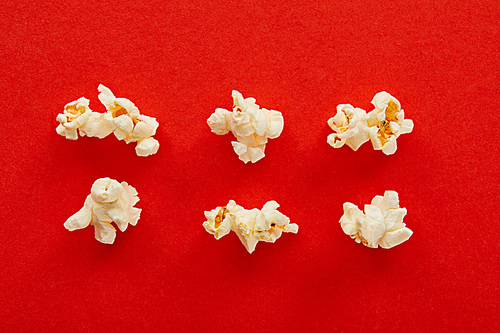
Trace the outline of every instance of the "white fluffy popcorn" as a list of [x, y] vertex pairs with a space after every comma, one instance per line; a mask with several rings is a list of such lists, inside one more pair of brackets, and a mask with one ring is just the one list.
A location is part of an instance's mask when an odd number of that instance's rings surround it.
[[99, 84], [98, 90], [101, 92], [98, 97], [101, 102], [106, 108], [108, 112], [104, 115], [109, 127], [113, 129], [113, 133], [118, 140], [124, 140], [127, 144], [131, 142], [137, 142], [136, 151], [137, 155], [142, 156], [146, 156], [154, 154], [158, 151], [159, 145], [158, 141], [151, 137], [156, 133], [159, 124], [155, 118], [146, 116], [141, 114], [133, 102], [125, 98], [116, 98], [109, 88]]
[[366, 123], [364, 119], [366, 113], [363, 109], [355, 108], [349, 104], [341, 104], [337, 106], [337, 111], [336, 115], [328, 120], [328, 124], [336, 133], [329, 134], [327, 141], [333, 147], [338, 148], [346, 144], [355, 151], [364, 143], [369, 140]]
[[244, 163], [248, 163], [250, 160], [253, 164], [265, 156], [264, 152], [266, 145], [268, 139], [273, 139], [279, 137], [283, 129], [284, 123], [282, 114], [278, 111], [261, 108], [256, 103], [255, 98], [243, 98], [242, 94], [235, 90], [232, 91], [233, 103], [233, 112], [218, 107], [215, 111], [206, 121], [214, 134], [223, 135], [231, 131], [238, 141], [232, 141], [232, 145], [235, 152]]
[[91, 190], [91, 194], [87, 196], [83, 208], [69, 218], [64, 224], [65, 228], [71, 231], [85, 228], [90, 225], [94, 225], [95, 234], [95, 238], [99, 241], [106, 244], [113, 244], [116, 234], [116, 230], [111, 223], [113, 221], [122, 232], [126, 230], [129, 224], [135, 226], [140, 218], [141, 209], [133, 207], [139, 200], [136, 189], [124, 182], [120, 183], [115, 180], [108, 178], [100, 178], [93, 183]]
[[375, 109], [367, 115], [367, 123], [369, 127], [369, 133], [372, 144], [375, 150], [381, 150], [387, 155], [393, 154], [397, 150], [396, 140], [401, 134], [410, 133], [413, 129], [414, 125], [412, 120], [404, 118], [404, 112], [399, 101], [388, 93], [384, 91], [376, 94], [371, 103], [375, 106]]
[[391, 248], [404, 242], [409, 239], [413, 232], [403, 223], [403, 219], [407, 212], [406, 208], [399, 208], [399, 202], [398, 193], [394, 191], [386, 191], [383, 196], [375, 196], [370, 205], [365, 205], [364, 209], [364, 213], [354, 204], [347, 202], [343, 204], [344, 214], [340, 220], [340, 224], [344, 232], [357, 242], [371, 248], [376, 248], [379, 246], [385, 249]]
[[336, 132], [329, 135], [327, 141], [331, 146], [337, 148], [342, 147], [345, 143], [355, 151], [366, 141], [371, 140], [374, 150], [381, 150], [387, 155], [394, 154], [397, 148], [396, 140], [401, 134], [410, 133], [413, 129], [413, 121], [409, 119], [404, 119], [404, 112], [401, 108], [399, 101], [388, 93], [384, 91], [376, 94], [371, 103], [375, 106], [375, 109], [367, 114], [365, 111], [359, 108], [355, 108], [348, 104], [341, 104], [337, 106], [337, 111], [336, 115], [328, 120], [328, 125]]
[[77, 140], [78, 136], [75, 129], [79, 130], [80, 135], [85, 136], [102, 138], [113, 132], [117, 140], [124, 140], [127, 144], [131, 142], [136, 142], [136, 154], [139, 156], [148, 156], [154, 154], [158, 151], [159, 145], [158, 141], [152, 137], [155, 133], [159, 125], [155, 118], [140, 114], [139, 110], [130, 100], [123, 98], [116, 98], [113, 94], [110, 89], [100, 84], [98, 88], [100, 93], [98, 98], [108, 111], [104, 114], [91, 111], [88, 107], [89, 101], [83, 97], [74, 102], [67, 104], [63, 114], [58, 114], [57, 119], [61, 124], [56, 128], [57, 133], [69, 139]]
[[78, 135], [77, 130], [79, 130], [81, 134], [82, 132], [81, 128], [89, 121], [90, 116], [93, 112], [89, 107], [89, 100], [83, 97], [82, 97], [77, 100], [69, 103], [65, 105], [63, 113], [59, 114], [56, 119], [60, 123], [56, 129], [56, 132], [67, 139], [74, 140], [78, 140]]
[[285, 232], [298, 233], [298, 224], [289, 223], [290, 219], [276, 209], [280, 206], [274, 201], [270, 201], [265, 204], [261, 210], [255, 209], [247, 210], [230, 200], [226, 207], [218, 207], [210, 211], [205, 211], [205, 216], [208, 220], [203, 223], [204, 229], [218, 239], [226, 235], [232, 230], [236, 233], [242, 243], [250, 254], [253, 252], [258, 242], [261, 241], [273, 243]]

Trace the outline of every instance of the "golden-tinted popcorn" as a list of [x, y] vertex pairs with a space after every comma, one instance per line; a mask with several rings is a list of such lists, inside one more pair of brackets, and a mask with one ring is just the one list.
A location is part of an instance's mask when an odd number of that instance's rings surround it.
[[265, 204], [261, 210], [257, 209], [247, 210], [237, 204], [231, 199], [226, 207], [218, 207], [213, 210], [205, 212], [205, 216], [208, 220], [203, 223], [204, 229], [218, 239], [226, 235], [232, 230], [236, 233], [242, 243], [250, 254], [253, 252], [258, 242], [261, 241], [273, 243], [285, 232], [298, 233], [298, 225], [290, 223], [290, 219], [276, 209], [280, 206], [274, 201], [270, 201]]
[[404, 242], [409, 239], [413, 232], [403, 223], [403, 219], [407, 212], [406, 208], [399, 208], [399, 202], [398, 193], [394, 191], [386, 191], [383, 196], [376, 196], [372, 201], [370, 205], [365, 205], [364, 209], [364, 213], [354, 204], [347, 202], [343, 205], [344, 213], [340, 220], [340, 224], [344, 232], [357, 242], [371, 248], [376, 248], [379, 246], [385, 249], [391, 248]]
[[104, 115], [109, 126], [112, 128], [117, 139], [125, 141], [127, 144], [131, 142], [137, 142], [136, 151], [137, 155], [142, 156], [146, 156], [154, 154], [158, 151], [159, 145], [158, 141], [151, 137], [155, 134], [159, 124], [155, 118], [143, 115], [139, 111], [133, 102], [125, 98], [116, 98], [109, 88], [99, 84], [98, 90], [101, 92], [98, 97], [101, 102], [106, 108], [108, 112]]
[[56, 120], [60, 123], [56, 129], [56, 131], [59, 135], [64, 136], [68, 139], [73, 140], [77, 140], [78, 136], [77, 129], [82, 133], [81, 127], [85, 125], [88, 121], [93, 111], [89, 108], [89, 100], [83, 97], [82, 97], [77, 100], [69, 103], [64, 107], [64, 112], [57, 116]]
[[85, 228], [90, 225], [94, 225], [95, 234], [95, 238], [100, 242], [107, 244], [113, 244], [116, 234], [116, 230], [111, 223], [114, 222], [122, 232], [126, 230], [129, 224], [135, 226], [140, 218], [141, 209], [133, 207], [139, 200], [136, 189], [124, 182], [120, 183], [115, 180], [108, 178], [100, 178], [93, 183], [91, 190], [91, 194], [87, 196], [83, 208], [69, 218], [64, 224], [65, 228], [71, 231]]
[[128, 143], [133, 142], [137, 142], [136, 151], [137, 156], [146, 156], [154, 154], [158, 151], [159, 145], [158, 141], [152, 137], [155, 133], [159, 125], [155, 118], [140, 114], [139, 110], [130, 100], [123, 98], [116, 98], [113, 94], [110, 89], [100, 84], [98, 88], [100, 92], [98, 97], [101, 102], [107, 109], [107, 113], [99, 113], [91, 111], [88, 107], [89, 101], [83, 97], [78, 100], [67, 105], [63, 114], [58, 115], [57, 120], [61, 123], [56, 130], [61, 135], [74, 140], [78, 138], [76, 130], [78, 128], [80, 135], [85, 136], [103, 138], [112, 133], [113, 133], [118, 140], [122, 140]]
[[214, 134], [223, 135], [231, 131], [237, 140], [232, 142], [233, 148], [235, 152], [244, 163], [250, 162], [254, 163], [261, 159], [265, 156], [264, 151], [267, 143], [267, 139], [273, 139], [279, 137], [283, 129], [284, 123], [282, 114], [278, 111], [261, 108], [256, 103], [255, 98], [243, 98], [242, 94], [235, 90], [232, 92], [233, 102], [233, 112], [218, 107], [215, 111], [206, 121]]
[[[234, 218], [234, 214], [228, 214], [229, 210], [227, 206], [223, 207], [218, 207], [210, 211], [205, 211], [205, 217], [208, 219], [203, 224], [207, 232], [214, 235], [217, 240], [226, 235], [231, 231], [233, 223]], [[228, 206], [236, 206], [234, 201], [230, 201]]]
[[385, 91], [376, 94], [371, 103], [375, 106], [375, 109], [367, 115], [367, 122], [369, 129], [370, 139], [375, 150], [382, 150], [387, 156], [392, 154], [397, 150], [396, 140], [401, 134], [410, 133], [413, 129], [414, 124], [412, 120], [404, 118], [404, 112], [398, 100]]
[[362, 144], [370, 140], [375, 150], [381, 150], [387, 155], [394, 154], [397, 148], [396, 140], [401, 134], [410, 133], [413, 128], [413, 121], [409, 119], [404, 119], [404, 112], [401, 108], [399, 101], [388, 93], [384, 91], [376, 94], [372, 101], [375, 109], [367, 114], [363, 109], [355, 108], [348, 104], [341, 104], [337, 106], [337, 111], [336, 115], [328, 120], [328, 124], [335, 132], [328, 136], [327, 141], [330, 145], [336, 148], [342, 147], [344, 143], [356, 151]]

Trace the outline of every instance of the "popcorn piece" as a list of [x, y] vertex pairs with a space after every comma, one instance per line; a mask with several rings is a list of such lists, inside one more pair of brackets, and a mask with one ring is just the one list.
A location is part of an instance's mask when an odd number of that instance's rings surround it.
[[371, 139], [374, 150], [382, 150], [387, 156], [392, 154], [397, 150], [396, 140], [401, 134], [410, 133], [413, 128], [413, 121], [409, 119], [404, 119], [404, 112], [401, 108], [399, 101], [388, 93], [384, 91], [376, 94], [372, 101], [375, 109], [367, 114], [363, 109], [355, 108], [348, 104], [341, 104], [337, 106], [337, 114], [328, 120], [328, 125], [336, 132], [329, 135], [327, 139], [328, 143], [335, 148], [343, 147], [344, 143], [356, 151], [362, 144]]
[[232, 230], [236, 233], [242, 243], [250, 254], [253, 252], [258, 242], [261, 241], [273, 243], [285, 232], [298, 233], [298, 225], [289, 223], [290, 219], [276, 209], [280, 206], [274, 201], [270, 201], [265, 204], [261, 210], [255, 209], [247, 210], [237, 204], [231, 199], [226, 207], [218, 207], [210, 211], [205, 211], [205, 216], [208, 220], [203, 223], [204, 229], [218, 239], [226, 235]]
[[208, 118], [207, 122], [209, 126], [215, 134], [220, 135], [224, 135], [231, 131], [230, 125], [232, 114], [230, 111], [221, 108], [217, 108], [213, 114]]
[[263, 158], [265, 155], [264, 153], [265, 145], [257, 146], [253, 147], [233, 140], [232, 145], [235, 152], [244, 163], [251, 161], [253, 163]]
[[111, 224], [113, 221], [122, 232], [126, 230], [129, 224], [135, 226], [140, 218], [141, 209], [133, 207], [139, 200], [136, 189], [124, 182], [119, 183], [115, 180], [108, 178], [100, 178], [93, 183], [91, 190], [91, 194], [87, 196], [83, 208], [69, 218], [64, 224], [65, 228], [71, 231], [86, 228], [89, 224], [94, 226], [95, 234], [95, 238], [99, 241], [106, 244], [113, 244], [116, 234], [116, 230]]
[[[214, 236], [217, 240], [226, 235], [231, 231], [234, 221], [234, 213], [229, 215], [229, 210], [227, 206], [223, 207], [218, 207], [210, 211], [205, 211], [205, 216], [208, 220], [202, 224], [208, 233], [215, 235]], [[229, 206], [237, 207], [233, 200], [231, 200], [228, 205]]]
[[366, 113], [363, 109], [355, 108], [349, 104], [341, 104], [337, 106], [337, 114], [328, 120], [328, 125], [336, 132], [329, 135], [327, 141], [333, 148], [339, 148], [346, 144], [355, 151], [364, 143], [369, 140], [368, 128], [365, 120], [364, 119]]
[[89, 119], [92, 111], [89, 107], [89, 100], [83, 97], [82, 97], [77, 100], [69, 103], [64, 107], [64, 112], [58, 115], [56, 119], [60, 123], [56, 129], [56, 131], [59, 135], [64, 136], [68, 139], [73, 140], [77, 140], [78, 138], [77, 130], [81, 128]]
[[136, 150], [137, 156], [148, 156], [156, 153], [159, 148], [159, 144], [157, 140], [153, 138], [159, 125], [155, 118], [143, 115], [141, 115], [138, 109], [130, 100], [123, 98], [116, 98], [113, 94], [110, 89], [100, 84], [98, 88], [100, 92], [98, 98], [108, 111], [104, 114], [91, 111], [88, 106], [89, 100], [82, 98], [66, 105], [63, 114], [59, 114], [57, 119], [61, 124], [56, 128], [57, 133], [69, 139], [76, 140], [78, 137], [76, 130], [79, 130], [80, 135], [85, 136], [103, 138], [113, 132], [117, 140], [124, 140], [127, 144], [133, 141], [137, 143]]
[[155, 154], [158, 151], [159, 147], [159, 142], [155, 139], [151, 137], [145, 139], [141, 139], [137, 144], [135, 149], [138, 156], [147, 156]]
[[77, 129], [80, 136], [85, 136], [103, 138], [110, 134], [112, 130], [107, 124], [102, 113], [94, 112], [89, 108], [89, 100], [83, 97], [66, 105], [63, 113], [58, 115], [56, 119], [61, 123], [56, 129], [57, 133], [71, 140], [75, 140], [78, 139]]
[[80, 135], [85, 136], [103, 138], [107, 136], [113, 132], [111, 128], [109, 127], [107, 122], [103, 114], [96, 112], [92, 112], [90, 116], [88, 121], [80, 128]]
[[100, 92], [98, 98], [108, 111], [104, 116], [110, 128], [112, 128], [115, 135], [118, 140], [124, 140], [127, 144], [131, 142], [137, 142], [136, 152], [138, 156], [148, 156], [154, 154], [158, 151], [159, 145], [158, 141], [152, 137], [156, 132], [159, 125], [155, 118], [143, 115], [141, 115], [138, 109], [133, 102], [125, 98], [116, 98], [110, 89], [101, 84], [98, 88]]
[[254, 163], [261, 159], [265, 156], [264, 152], [267, 139], [273, 139], [279, 137], [283, 129], [284, 123], [282, 114], [278, 111], [261, 108], [256, 103], [255, 98], [243, 98], [242, 94], [235, 90], [232, 91], [233, 102], [233, 112], [219, 108], [208, 118], [207, 122], [212, 131], [216, 134], [223, 135], [231, 131], [237, 140], [232, 142], [234, 150], [241, 160], [245, 163], [250, 161]]
[[388, 93], [384, 91], [376, 94], [371, 103], [376, 107], [376, 108], [367, 115], [367, 122], [370, 127], [369, 131], [370, 135], [370, 139], [375, 150], [382, 150], [387, 156], [392, 154], [397, 150], [396, 140], [401, 134], [410, 133], [413, 129], [413, 121], [409, 119], [404, 119], [404, 112], [401, 108], [399, 101]]
[[372, 201], [370, 205], [365, 205], [365, 214], [354, 204], [347, 202], [343, 204], [344, 214], [340, 220], [340, 224], [344, 232], [357, 242], [371, 248], [376, 248], [379, 246], [385, 249], [391, 248], [408, 240], [413, 233], [402, 221], [407, 212], [406, 208], [399, 208], [399, 202], [398, 193], [394, 191], [386, 191], [383, 196], [376, 196]]

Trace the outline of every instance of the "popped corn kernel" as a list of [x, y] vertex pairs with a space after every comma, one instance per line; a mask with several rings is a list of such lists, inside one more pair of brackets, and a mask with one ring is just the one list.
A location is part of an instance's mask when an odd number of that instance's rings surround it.
[[327, 141], [333, 148], [341, 148], [344, 144], [350, 147], [355, 151], [364, 143], [370, 140], [375, 150], [381, 150], [387, 155], [394, 154], [397, 149], [396, 139], [402, 134], [409, 133], [413, 130], [413, 121], [409, 119], [404, 119], [404, 112], [401, 108], [399, 101], [388, 93], [384, 91], [376, 94], [372, 101], [375, 109], [367, 114], [363, 109], [355, 108], [349, 104], [341, 104], [337, 106], [337, 111], [336, 115], [328, 120], [328, 124], [335, 132], [328, 136]]
[[231, 131], [237, 140], [232, 142], [233, 148], [235, 152], [244, 163], [250, 162], [254, 163], [261, 159], [265, 156], [264, 151], [267, 143], [267, 139], [273, 139], [279, 137], [283, 129], [284, 123], [282, 114], [278, 111], [261, 108], [256, 103], [255, 98], [243, 98], [242, 94], [235, 90], [232, 91], [233, 102], [233, 112], [218, 107], [213, 114], [207, 119], [207, 123], [214, 134], [223, 135]]
[[357, 242], [371, 248], [376, 248], [379, 246], [385, 249], [391, 248], [404, 242], [410, 238], [413, 233], [402, 220], [408, 211], [404, 208], [399, 208], [399, 202], [398, 193], [394, 191], [385, 191], [384, 196], [375, 196], [370, 205], [365, 205], [364, 209], [364, 213], [354, 204], [347, 202], [343, 204], [344, 213], [339, 222], [344, 232]]
[[133, 102], [125, 98], [116, 98], [110, 89], [100, 84], [98, 89], [100, 93], [98, 97], [101, 102], [106, 108], [108, 112], [104, 115], [109, 127], [113, 129], [113, 133], [118, 140], [122, 140], [128, 143], [133, 142], [137, 142], [136, 152], [138, 156], [148, 156], [154, 154], [158, 151], [159, 145], [158, 140], [151, 138], [155, 134], [159, 124], [155, 118], [143, 115], [139, 111]]
[[116, 236], [116, 230], [111, 223], [114, 222], [120, 231], [125, 231], [129, 224], [135, 226], [140, 218], [141, 209], [133, 207], [139, 200], [136, 189], [124, 182], [119, 183], [115, 180], [108, 178], [100, 178], [93, 183], [91, 190], [91, 194], [87, 196], [83, 208], [69, 218], [64, 224], [65, 228], [71, 231], [85, 228], [90, 225], [94, 225], [95, 234], [95, 238], [100, 242], [107, 244], [113, 244]]
[[69, 139], [74, 140], [78, 139], [78, 133], [83, 136], [103, 138], [112, 133], [113, 133], [118, 140], [122, 140], [128, 143], [133, 142], [137, 142], [136, 151], [137, 156], [148, 156], [154, 154], [158, 151], [159, 145], [158, 141], [152, 137], [156, 132], [159, 125], [155, 118], [140, 114], [139, 110], [130, 100], [123, 98], [116, 98], [109, 88], [99, 84], [98, 90], [101, 92], [98, 97], [101, 102], [107, 109], [106, 113], [93, 112], [88, 106], [90, 101], [82, 97], [76, 101], [69, 103], [65, 106], [64, 113], [58, 115], [57, 120], [60, 124], [56, 129], [57, 133]]
[[280, 206], [274, 201], [270, 201], [265, 204], [261, 210], [255, 208], [250, 210], [247, 210], [237, 204], [231, 199], [226, 207], [218, 207], [210, 211], [205, 211], [205, 216], [208, 220], [203, 223], [204, 229], [218, 239], [226, 235], [233, 230], [249, 253], [253, 252], [258, 242], [261, 241], [273, 243], [285, 232], [298, 233], [298, 225], [290, 222], [289, 218], [276, 209]]
[[336, 115], [328, 120], [329, 127], [336, 132], [329, 135], [327, 141], [332, 146], [335, 148], [339, 148], [346, 144], [355, 151], [364, 143], [369, 140], [368, 129], [364, 118], [366, 113], [363, 109], [355, 108], [349, 104], [341, 104], [337, 106], [337, 111]]
[[78, 135], [77, 130], [80, 130], [81, 134], [81, 127], [85, 125], [88, 121], [93, 111], [89, 108], [89, 100], [83, 97], [82, 97], [77, 100], [69, 103], [65, 105], [63, 113], [59, 114], [55, 119], [60, 123], [56, 129], [56, 131], [59, 135], [64, 136], [68, 139], [73, 140], [78, 140]]
[[404, 112], [399, 101], [388, 93], [384, 91], [376, 94], [372, 101], [372, 103], [376, 108], [367, 115], [367, 121], [369, 128], [370, 139], [375, 150], [381, 150], [387, 155], [394, 154], [397, 149], [396, 139], [402, 134], [409, 133], [413, 130], [414, 125], [412, 120], [404, 118]]

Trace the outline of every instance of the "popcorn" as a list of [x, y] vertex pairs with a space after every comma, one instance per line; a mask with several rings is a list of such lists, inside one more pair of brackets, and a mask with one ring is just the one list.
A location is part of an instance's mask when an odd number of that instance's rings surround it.
[[91, 111], [88, 107], [89, 101], [83, 97], [76, 101], [66, 105], [64, 113], [58, 115], [57, 119], [60, 123], [57, 129], [57, 133], [69, 139], [77, 140], [78, 136], [75, 129], [78, 128], [80, 135], [85, 136], [103, 138], [113, 132], [117, 140], [124, 140], [127, 144], [131, 142], [137, 142], [136, 153], [139, 156], [148, 156], [154, 154], [158, 151], [159, 145], [158, 141], [151, 137], [155, 134], [159, 124], [155, 118], [140, 114], [138, 108], [129, 100], [125, 98], [116, 98], [113, 94], [110, 89], [100, 84], [98, 88], [100, 92], [98, 97], [101, 102], [106, 108], [107, 112], [103, 114]]
[[338, 148], [346, 144], [355, 151], [364, 143], [369, 140], [369, 135], [368, 135], [366, 122], [364, 118], [367, 112], [362, 109], [356, 108], [349, 104], [341, 104], [337, 106], [337, 114], [328, 120], [328, 124], [336, 133], [329, 134], [327, 141], [333, 147]]
[[328, 125], [336, 132], [329, 135], [327, 139], [328, 143], [335, 148], [343, 147], [344, 143], [356, 151], [366, 141], [371, 140], [374, 150], [381, 150], [387, 155], [394, 154], [397, 148], [396, 140], [401, 134], [410, 133], [413, 129], [413, 121], [409, 119], [404, 119], [404, 112], [401, 108], [399, 101], [388, 93], [384, 91], [376, 94], [371, 103], [375, 106], [375, 109], [367, 114], [365, 111], [359, 108], [355, 108], [348, 104], [341, 104], [337, 106], [337, 111], [336, 115], [328, 120]]
[[85, 228], [89, 225], [93, 225], [95, 232], [95, 238], [99, 241], [106, 244], [113, 244], [116, 234], [116, 230], [111, 223], [113, 221], [122, 232], [126, 230], [129, 224], [135, 226], [140, 218], [141, 209], [133, 207], [139, 200], [136, 189], [124, 182], [119, 183], [115, 180], [108, 178], [100, 178], [93, 183], [91, 190], [91, 194], [87, 196], [83, 208], [69, 218], [64, 224], [65, 228], [71, 231]]
[[365, 214], [354, 204], [347, 202], [343, 204], [344, 213], [339, 222], [344, 232], [357, 242], [371, 248], [376, 248], [379, 246], [385, 249], [391, 248], [408, 240], [413, 233], [402, 221], [407, 212], [406, 208], [399, 208], [399, 202], [398, 193], [394, 191], [386, 191], [383, 196], [375, 196], [370, 205], [365, 205]]
[[232, 141], [232, 145], [235, 152], [244, 163], [248, 163], [250, 160], [253, 164], [265, 156], [264, 151], [267, 143], [267, 139], [273, 139], [279, 137], [283, 129], [284, 123], [282, 114], [278, 111], [261, 108], [256, 103], [255, 98], [243, 98], [242, 94], [235, 90], [232, 91], [233, 102], [233, 112], [218, 107], [213, 114], [206, 120], [213, 133], [220, 135], [224, 135], [231, 131], [238, 141]]
[[89, 100], [83, 97], [82, 97], [77, 100], [69, 103], [64, 107], [64, 112], [58, 115], [56, 119], [60, 123], [56, 129], [56, 132], [67, 139], [74, 140], [78, 139], [77, 129], [81, 131], [81, 127], [86, 123], [87, 123], [93, 111], [89, 107]]
[[265, 155], [264, 153], [265, 145], [253, 147], [247, 145], [236, 141], [231, 141], [232, 145], [235, 152], [239, 157], [239, 159], [246, 163], [250, 161], [253, 163], [263, 158]]
[[404, 112], [401, 108], [399, 101], [388, 93], [384, 91], [376, 94], [371, 103], [375, 106], [375, 109], [367, 115], [367, 121], [369, 128], [369, 132], [372, 143], [375, 150], [381, 150], [387, 155], [393, 154], [397, 150], [396, 140], [401, 134], [410, 133], [413, 129], [414, 125], [412, 120], [408, 119], [404, 119]]
[[270, 201], [265, 204], [261, 210], [255, 209], [247, 210], [237, 204], [231, 199], [226, 207], [218, 207], [210, 211], [205, 211], [205, 217], [208, 219], [203, 224], [206, 231], [213, 235], [217, 240], [226, 235], [232, 230], [236, 233], [242, 243], [250, 254], [253, 252], [258, 242], [261, 241], [273, 243], [285, 232], [298, 233], [298, 225], [289, 223], [290, 219], [276, 209], [280, 206], [274, 201]]

